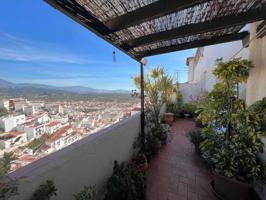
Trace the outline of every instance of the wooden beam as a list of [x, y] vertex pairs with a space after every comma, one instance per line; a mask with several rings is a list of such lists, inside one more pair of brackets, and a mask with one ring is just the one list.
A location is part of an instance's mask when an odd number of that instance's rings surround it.
[[265, 36], [266, 36], [266, 20], [264, 20], [264, 21], [260, 23], [257, 27], [256, 32], [257, 35], [258, 33], [257, 38], [261, 38]]
[[182, 37], [213, 31], [234, 26], [242, 25], [253, 22], [261, 20], [266, 19], [266, 8], [260, 8], [258, 9], [250, 10], [244, 13], [240, 13], [236, 15], [235, 14], [231, 14], [227, 16], [220, 17], [210, 21], [201, 22], [199, 23], [186, 25], [170, 30], [156, 33], [148, 35], [134, 39], [123, 42], [129, 45], [129, 46], [136, 47], [151, 43], [165, 40], [169, 40]]
[[143, 7], [113, 19], [112, 19], [104, 24], [113, 32], [132, 26], [139, 24], [143, 22], [151, 20], [155, 18], [163, 16], [180, 10], [195, 6], [196, 5], [206, 2], [210, 1], [212, 0], [160, 0]]
[[175, 45], [166, 47], [159, 48], [157, 49], [144, 51], [142, 52], [138, 52], [139, 56], [137, 57], [141, 58], [155, 55], [173, 52], [176, 51], [184, 50], [188, 49], [195, 48], [212, 45], [222, 43], [230, 42], [234, 41], [241, 40], [249, 35], [249, 32], [246, 31], [244, 32], [233, 34], [229, 34], [224, 36], [212, 38], [213, 39], [207, 39], [199, 40], [191, 42], [184, 43], [179, 45]]

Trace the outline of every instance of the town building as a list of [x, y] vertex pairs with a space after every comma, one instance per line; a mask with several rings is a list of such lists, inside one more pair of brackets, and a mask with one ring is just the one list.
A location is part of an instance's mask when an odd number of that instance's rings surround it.
[[25, 119], [26, 119], [24, 114], [19, 114], [17, 115], [6, 116], [1, 118], [0, 119], [0, 128], [6, 132], [8, 132], [15, 128], [18, 125], [25, 123]]
[[[206, 92], [210, 92], [215, 84], [219, 81], [216, 78], [213, 73], [213, 71], [216, 67], [219, 62], [225, 62], [232, 58], [232, 56], [238, 52], [243, 46], [242, 41], [236, 41], [232, 42], [197, 48], [195, 55], [187, 58], [188, 74], [188, 82], [180, 84], [180, 89], [183, 96], [184, 102], [187, 102], [195, 100], [199, 97]], [[238, 58], [249, 59], [249, 48], [245, 48], [240, 52], [235, 56]], [[239, 96], [244, 99], [246, 94], [246, 86], [241, 84], [239, 92]], [[225, 52], [224, 49], [228, 49]]]
[[26, 106], [24, 108], [24, 113], [29, 116], [29, 115], [33, 115], [37, 113], [37, 111], [35, 107], [36, 106], [30, 105]]
[[47, 124], [46, 125], [46, 133], [51, 135], [52, 134], [58, 130], [62, 127], [62, 124], [61, 123], [56, 121], [53, 121]]
[[65, 147], [80, 139], [81, 138], [80, 134], [79, 134], [72, 129], [71, 125], [67, 125], [58, 130], [50, 136], [46, 142], [46, 145], [50, 146], [52, 149], [52, 151], [56, 151]]
[[9, 100], [1, 100], [0, 103], [0, 108], [5, 108], [6, 110], [10, 110], [10, 105]]
[[9, 150], [11, 148], [15, 146], [17, 146], [26, 142], [27, 142], [27, 137], [26, 133], [17, 131], [10, 131], [12, 132], [5, 133], [0, 135], [0, 149], [5, 149]]
[[36, 124], [27, 123], [20, 125], [15, 128], [19, 131], [24, 131], [27, 135], [27, 139], [30, 140], [34, 139], [39, 137], [45, 133], [45, 124]]

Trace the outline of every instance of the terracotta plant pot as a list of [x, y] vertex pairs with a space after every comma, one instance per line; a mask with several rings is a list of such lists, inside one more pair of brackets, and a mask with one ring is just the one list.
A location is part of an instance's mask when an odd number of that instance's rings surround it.
[[219, 174], [213, 170], [214, 178], [214, 187], [216, 192], [222, 197], [227, 200], [246, 200], [248, 196], [249, 190], [251, 189], [251, 185], [250, 184], [238, 181], [237, 180], [226, 177]]
[[169, 125], [172, 125], [174, 121], [174, 114], [172, 113], [164, 113], [163, 118], [164, 122]]

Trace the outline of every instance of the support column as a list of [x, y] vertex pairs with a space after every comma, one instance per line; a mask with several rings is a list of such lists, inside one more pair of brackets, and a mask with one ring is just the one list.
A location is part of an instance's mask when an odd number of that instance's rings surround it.
[[144, 65], [141, 61], [140, 63], [140, 73], [141, 83], [140, 87], [141, 91], [141, 137], [144, 138], [145, 134], [145, 119], [144, 104], [145, 99], [143, 98], [145, 98], [144, 95]]

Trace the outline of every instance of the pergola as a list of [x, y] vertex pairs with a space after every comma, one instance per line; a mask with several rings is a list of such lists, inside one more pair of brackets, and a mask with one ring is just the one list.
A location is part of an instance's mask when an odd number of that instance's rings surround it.
[[249, 23], [266, 19], [266, 0], [44, 0], [52, 6], [70, 17], [77, 22], [124, 52], [137, 61], [141, 63], [142, 88], [141, 93], [142, 101], [142, 132], [144, 132], [144, 102], [143, 79], [143, 63], [139, 61], [143, 58], [149, 56], [193, 48], [245, 39], [250, 35], [247, 31], [239, 32], [245, 25]]

